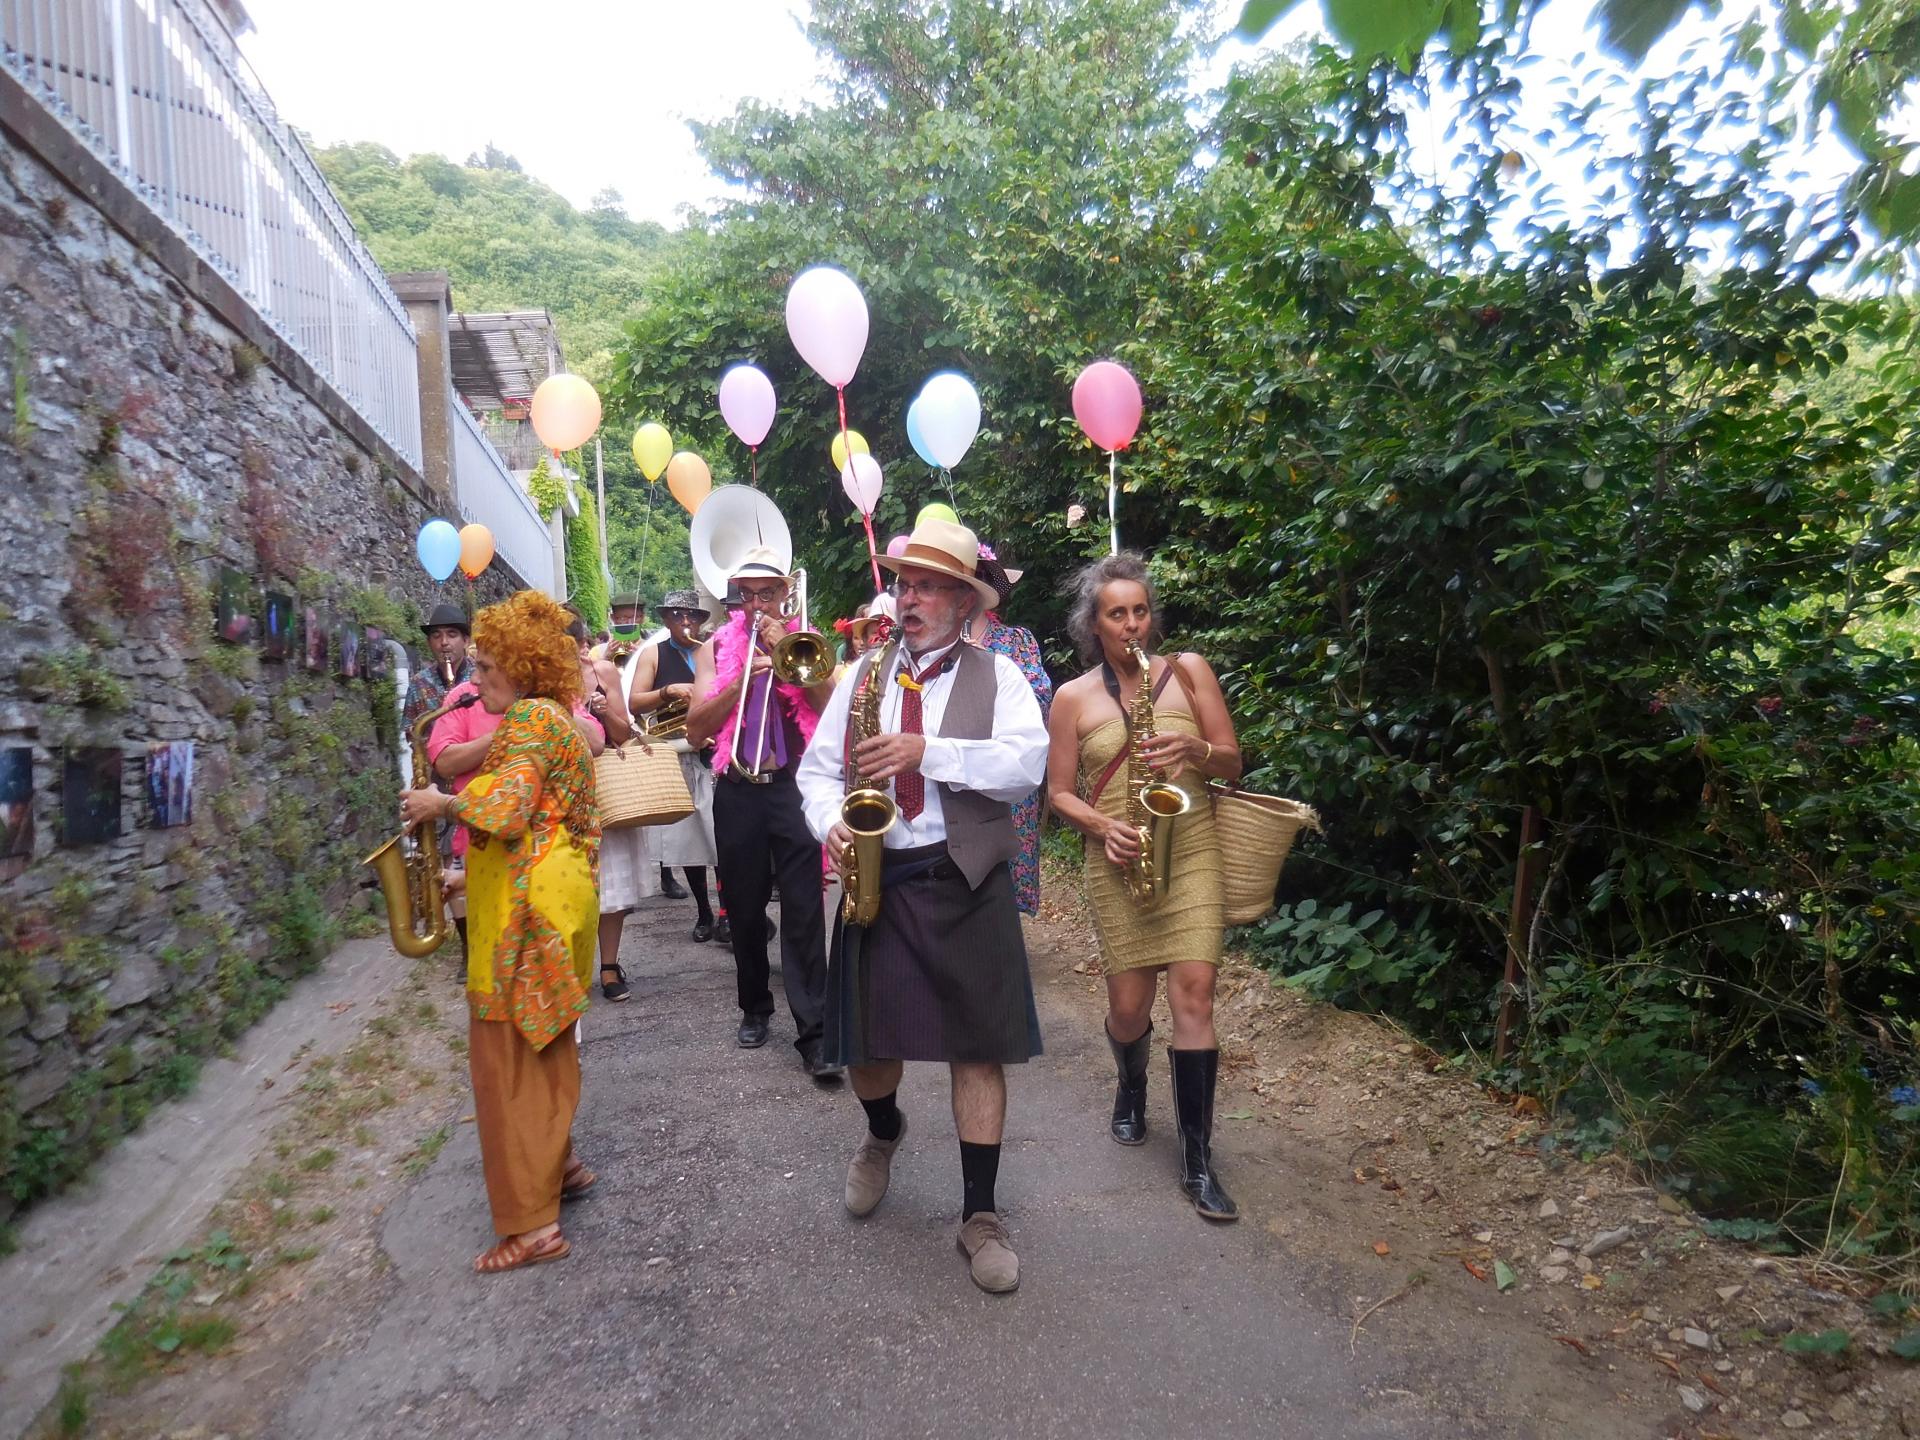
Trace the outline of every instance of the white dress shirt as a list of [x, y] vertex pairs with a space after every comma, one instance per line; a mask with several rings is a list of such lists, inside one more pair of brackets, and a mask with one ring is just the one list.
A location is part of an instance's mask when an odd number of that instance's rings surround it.
[[[925, 751], [919, 770], [926, 783], [924, 809], [911, 822], [902, 814], [883, 839], [887, 849], [912, 848], [944, 841], [947, 835], [939, 782], [982, 793], [1010, 804], [1032, 792], [1044, 777], [1050, 740], [1030, 685], [1018, 667], [1006, 656], [984, 651], [994, 663], [996, 695], [992, 736], [981, 739], [942, 738], [938, 733], [958, 670], [957, 663], [923, 684], [921, 704]], [[844, 762], [851, 695], [860, 667], [858, 661], [838, 683], [799, 766], [797, 780], [809, 828], [821, 842], [838, 819], [845, 792]], [[896, 662], [893, 674], [880, 673], [877, 662], [872, 668], [877, 682], [885, 684], [879, 709], [882, 733], [899, 733], [903, 691], [896, 678], [901, 665]], [[937, 664], [951, 646], [914, 658], [914, 671], [922, 673]]]

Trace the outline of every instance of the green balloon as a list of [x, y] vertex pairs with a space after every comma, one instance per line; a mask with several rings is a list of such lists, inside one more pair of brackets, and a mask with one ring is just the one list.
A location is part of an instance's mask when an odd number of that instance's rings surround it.
[[937, 520], [956, 525], [960, 523], [957, 513], [951, 506], [943, 502], [934, 502], [926, 505], [919, 511], [915, 521], [916, 526], [929, 520]]

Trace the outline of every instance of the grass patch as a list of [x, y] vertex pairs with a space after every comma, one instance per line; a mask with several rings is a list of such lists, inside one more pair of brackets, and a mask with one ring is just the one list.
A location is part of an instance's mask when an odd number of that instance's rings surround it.
[[309, 1223], [317, 1225], [326, 1223], [335, 1218], [336, 1212], [332, 1206], [322, 1205], [314, 1208], [308, 1215]]
[[54, 1402], [54, 1416], [57, 1433], [62, 1436], [79, 1436], [85, 1433], [91, 1409], [91, 1391], [80, 1366], [70, 1365], [65, 1368]]
[[318, 1172], [330, 1168], [338, 1158], [337, 1152], [331, 1148], [321, 1148], [308, 1154], [297, 1163], [300, 1170], [308, 1172]]
[[451, 1137], [451, 1125], [442, 1125], [422, 1138], [405, 1164], [405, 1172], [409, 1178], [417, 1178], [431, 1165]]
[[276, 1257], [276, 1263], [282, 1265], [293, 1265], [305, 1263], [315, 1258], [320, 1252], [320, 1247], [311, 1245], [292, 1247], [281, 1250]]

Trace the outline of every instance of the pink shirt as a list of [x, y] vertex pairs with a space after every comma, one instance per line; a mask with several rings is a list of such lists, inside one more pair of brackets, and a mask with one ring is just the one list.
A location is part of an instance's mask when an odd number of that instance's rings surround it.
[[[503, 717], [488, 712], [483, 704], [477, 703], [445, 715], [435, 722], [428, 735], [427, 752], [430, 764], [436, 764], [442, 752], [451, 746], [491, 736], [499, 726]], [[466, 695], [479, 693], [476, 686], [470, 679], [450, 689], [441, 704], [455, 704]], [[467, 826], [461, 825], [456, 828], [452, 843], [452, 853], [457, 857], [464, 857], [468, 842]], [[476, 766], [473, 770], [453, 778], [447, 783], [451, 794], [459, 794], [480, 769]], [[574, 716], [604, 733], [599, 721], [579, 703], [571, 709]]]

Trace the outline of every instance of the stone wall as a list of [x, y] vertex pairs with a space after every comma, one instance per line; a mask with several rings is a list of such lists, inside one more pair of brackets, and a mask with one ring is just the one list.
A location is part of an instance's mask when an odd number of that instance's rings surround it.
[[[293, 976], [320, 963], [342, 930], [373, 924], [376, 908], [358, 861], [396, 826], [393, 684], [341, 678], [214, 638], [216, 593], [223, 568], [346, 622], [387, 628], [419, 652], [418, 616], [439, 597], [411, 553], [430, 491], [331, 417], [339, 399], [299, 388], [204, 303], [158, 245], [134, 241], [7, 131], [0, 130], [0, 620], [0, 751], [32, 751], [32, 854], [0, 865], [0, 1217], [65, 1183], [158, 1100], [192, 1085], [197, 1060], [263, 1014]], [[89, 845], [64, 844], [62, 778], [67, 753], [86, 746], [122, 755], [119, 836]], [[191, 824], [154, 827], [144, 777], [151, 743], [195, 741]], [[488, 576], [478, 601], [498, 598], [505, 582]], [[458, 577], [447, 598], [468, 599]]]

